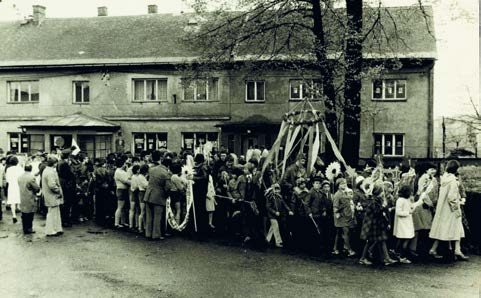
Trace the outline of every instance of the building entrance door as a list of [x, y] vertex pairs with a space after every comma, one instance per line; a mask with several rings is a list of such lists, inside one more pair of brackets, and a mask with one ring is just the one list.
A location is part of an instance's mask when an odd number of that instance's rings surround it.
[[248, 149], [252, 147], [260, 145], [259, 144], [259, 137], [258, 135], [254, 135], [248, 134], [250, 135], [242, 135], [241, 138], [241, 154], [244, 155], [245, 155]]

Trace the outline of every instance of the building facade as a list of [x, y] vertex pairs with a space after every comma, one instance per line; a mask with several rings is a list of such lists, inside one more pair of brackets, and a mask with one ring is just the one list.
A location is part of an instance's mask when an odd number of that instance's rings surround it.
[[[189, 16], [152, 14], [141, 16], [58, 19], [45, 18], [45, 8], [35, 5], [33, 19], [27, 22], [0, 23], [0, 36], [9, 46], [0, 48], [0, 147], [6, 150], [28, 153], [53, 150], [77, 144], [92, 157], [101, 157], [111, 152], [131, 151], [137, 154], [165, 147], [175, 151], [185, 148], [193, 148], [208, 141], [217, 146], [223, 146], [243, 155], [250, 146], [270, 147], [275, 140], [282, 116], [307, 96], [321, 110], [320, 91], [320, 78], [314, 74], [303, 81], [295, 72], [273, 70], [265, 73], [262, 77], [250, 78], [242, 73], [229, 70], [219, 71], [208, 78], [191, 81], [185, 80], [185, 73], [177, 68], [196, 54], [176, 45], [179, 30], [188, 30]], [[388, 73], [381, 79], [363, 81], [362, 99], [364, 112], [361, 121], [361, 158], [371, 158], [375, 152], [394, 157], [430, 157], [432, 150], [432, 68], [434, 64], [433, 44], [415, 59], [419, 63], [410, 63], [411, 59], [406, 59], [402, 68]]]

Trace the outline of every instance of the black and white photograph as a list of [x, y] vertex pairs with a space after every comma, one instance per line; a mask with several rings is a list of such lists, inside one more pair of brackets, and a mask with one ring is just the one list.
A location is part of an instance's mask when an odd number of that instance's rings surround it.
[[478, 0], [0, 0], [0, 298], [74, 297], [260, 297], [463, 297], [481, 298], [481, 188], [480, 13]]

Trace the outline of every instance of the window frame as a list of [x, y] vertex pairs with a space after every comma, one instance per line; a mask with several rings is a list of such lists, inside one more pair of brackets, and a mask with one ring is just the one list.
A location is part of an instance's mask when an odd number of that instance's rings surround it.
[[[40, 81], [38, 80], [10, 80], [12, 81], [7, 81], [7, 103], [12, 104], [36, 104], [40, 102]], [[21, 101], [21, 96], [20, 92], [21, 88], [21, 83], [25, 83], [27, 82], [36, 82], [38, 85], [38, 100], [32, 100], [32, 94], [31, 90], [32, 88], [32, 84], [29, 84], [28, 87], [29, 92], [28, 93], [28, 101]], [[13, 84], [17, 84], [17, 88], [15, 89], [15, 93], [18, 93], [18, 101], [12, 101], [11, 98], [11, 85]]]
[[[88, 80], [75, 80], [73, 81], [72, 82], [72, 100], [73, 104], [90, 104], [90, 81]], [[82, 86], [82, 90], [81, 95], [82, 97], [80, 102], [77, 102], [76, 99], [76, 84], [78, 83], [86, 83], [88, 84], [89, 96], [88, 101], [85, 101], [85, 94], [84, 92], [85, 88], [81, 85]]]
[[136, 154], [136, 148], [135, 135], [143, 135], [143, 149], [140, 151], [149, 151], [148, 146], [148, 140], [147, 135], [155, 135], [155, 141], [154, 145], [155, 145], [152, 151], [159, 150], [161, 146], [159, 146], [159, 135], [160, 135], [164, 134], [166, 139], [165, 140], [165, 148], [168, 148], [168, 132], [132, 132], [132, 152]]
[[[8, 139], [8, 145], [9, 151], [13, 151], [12, 147], [12, 143], [11, 141], [12, 135], [17, 135], [18, 141], [18, 149], [17, 153], [33, 153], [32, 150], [32, 141], [31, 136], [42, 136], [43, 138], [43, 149], [38, 149], [36, 148], [33, 150], [38, 151], [45, 151], [45, 135], [43, 134], [28, 134], [20, 132], [9, 132], [7, 133]], [[27, 150], [23, 150], [23, 138], [25, 137], [27, 138], [26, 143], [27, 141]]]
[[[264, 103], [266, 100], [266, 81], [264, 80], [246, 80], [245, 83], [245, 102], [250, 103]], [[254, 83], [254, 95], [255, 99], [248, 99], [248, 83]], [[261, 100], [257, 99], [257, 93], [258, 83], [263, 83], [263, 99]]]
[[218, 149], [220, 146], [220, 133], [218, 132], [211, 132], [205, 131], [203, 132], [199, 131], [195, 132], [183, 131], [185, 132], [181, 132], [181, 139], [182, 143], [181, 144], [183, 149], [191, 149], [185, 147], [185, 134], [192, 134], [193, 136], [193, 146], [192, 150], [195, 150], [197, 145], [198, 135], [205, 135], [206, 141], [206, 142], [209, 141], [209, 134], [216, 134], [217, 138], [216, 139], [216, 143], [214, 147], [216, 147]]
[[[136, 103], [141, 103], [158, 102], [156, 103], [164, 102], [168, 102], [168, 78], [163, 77], [161, 78], [132, 78], [132, 93], [131, 102]], [[156, 99], [154, 100], [150, 99], [147, 99], [147, 81], [153, 81], [151, 80], [155, 81]], [[141, 100], [136, 100], [135, 95], [136, 97], [136, 82], [138, 81], [143, 81], [143, 99]], [[161, 99], [159, 95], [159, 81], [165, 81], [165, 85], [166, 93], [165, 99]]]
[[[293, 79], [289, 79], [288, 94], [289, 92], [289, 101], [302, 101], [304, 98], [304, 86], [307, 84], [314, 85], [315, 82], [318, 82], [321, 86], [321, 97], [318, 98], [313, 95], [315, 94], [311, 94], [309, 99], [312, 101], [320, 101], [322, 96], [322, 79], [320, 78], [311, 78], [307, 79], [291, 78]], [[292, 82], [295, 81], [299, 81], [301, 82], [300, 87], [300, 93], [299, 91], [300, 97], [298, 98], [293, 98], [292, 95], [291, 91], [292, 87]]]
[[[387, 157], [404, 157], [405, 155], [405, 134], [401, 133], [374, 133], [373, 136], [374, 141], [373, 148], [374, 154], [378, 154], [376, 152], [376, 136], [381, 136], [381, 152], [382, 156]], [[385, 146], [386, 136], [391, 136], [392, 148], [392, 154], [387, 154], [385, 153], [386, 149]], [[402, 137], [402, 154], [400, 155], [396, 154], [396, 142], [398, 137]]]
[[[407, 81], [409, 81], [405, 78], [384, 78], [382, 79], [373, 79], [371, 83], [371, 100], [374, 101], [407, 101], [408, 97], [408, 86]], [[386, 98], [386, 81], [394, 81], [394, 98]], [[376, 81], [380, 81], [382, 82], [381, 93], [381, 98], [376, 98], [374, 97], [375, 91], [374, 93], [375, 89], [374, 85]], [[403, 81], [404, 83], [404, 96], [403, 98], [397, 97], [397, 85], [399, 81]]]
[[[192, 86], [188, 86], [182, 85], [182, 101], [185, 102], [214, 102], [219, 101], [219, 78], [217, 77], [213, 77], [211, 78], [201, 78], [188, 82], [193, 85]], [[205, 83], [205, 90], [206, 98], [205, 100], [199, 99], [197, 99], [198, 91], [197, 93], [198, 83], [200, 81], [204, 81]], [[213, 87], [215, 83], [216, 85], [217, 83], [217, 94], [216, 94], [214, 99], [211, 99], [211, 94], [210, 90], [211, 88], [211, 83]], [[192, 87], [193, 89], [193, 98], [186, 98], [186, 89]], [[181, 79], [186, 81], [186, 78]]]

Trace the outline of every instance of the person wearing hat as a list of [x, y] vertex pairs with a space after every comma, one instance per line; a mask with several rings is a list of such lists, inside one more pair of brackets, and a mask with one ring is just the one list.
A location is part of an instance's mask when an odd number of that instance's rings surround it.
[[57, 168], [58, 176], [60, 180], [60, 184], [62, 188], [63, 196], [64, 203], [62, 204], [60, 209], [62, 214], [62, 223], [63, 227], [72, 227], [72, 211], [74, 208], [74, 204], [76, 204], [76, 178], [74, 173], [72, 169], [71, 162], [69, 159], [71, 151], [70, 149], [66, 149], [62, 151], [61, 158], [62, 158], [58, 163]]
[[45, 205], [48, 209], [46, 221], [46, 236], [57, 236], [63, 234], [60, 207], [63, 203], [63, 192], [60, 183], [59, 177], [56, 170], [57, 160], [55, 157], [51, 156], [47, 160], [47, 165], [42, 174], [41, 187], [42, 191], [45, 201]]
[[354, 208], [354, 204], [352, 200], [352, 190], [348, 189], [347, 184], [347, 180], [344, 178], [338, 178], [336, 181], [336, 185], [338, 189], [334, 196], [333, 201], [334, 224], [337, 230], [336, 232], [332, 254], [337, 256], [339, 253], [338, 247], [339, 237], [341, 234], [344, 244], [344, 248], [347, 252], [349, 257], [354, 256], [355, 254], [351, 247], [350, 240], [350, 229], [355, 225]]
[[368, 265], [372, 264], [366, 257], [369, 247], [377, 246], [380, 256], [382, 256], [384, 265], [390, 265], [397, 262], [390, 258], [387, 249], [386, 242], [388, 239], [388, 231], [391, 229], [386, 209], [384, 205], [384, 184], [381, 180], [374, 183], [371, 202], [366, 209], [364, 220], [362, 226], [360, 238], [366, 241], [359, 263], [363, 265]]
[[315, 177], [313, 181], [313, 185], [310, 191], [309, 207], [311, 211], [313, 220], [315, 221], [318, 227], [319, 234], [314, 236], [317, 240], [313, 246], [314, 250], [320, 248], [323, 253], [327, 254], [332, 246], [332, 233], [333, 227], [332, 208], [332, 197], [330, 191], [330, 183], [326, 180], [324, 180], [320, 177]]
[[310, 217], [312, 217], [312, 213], [309, 207], [310, 192], [307, 187], [307, 180], [301, 177], [296, 180], [296, 187], [294, 187], [292, 196], [291, 201], [291, 209], [294, 213], [293, 224], [292, 230], [293, 232], [293, 242], [296, 246], [302, 250], [308, 249], [308, 245], [310, 242], [312, 236], [312, 232], [315, 228]]
[[303, 154], [299, 154], [294, 164], [290, 165], [286, 170], [284, 178], [282, 182], [283, 183], [283, 187], [287, 190], [292, 191], [293, 189], [296, 185], [296, 180], [301, 177], [305, 178], [306, 174], [306, 162], [307, 160], [305, 155]]
[[292, 212], [288, 206], [282, 198], [280, 185], [275, 183], [268, 189], [267, 189], [265, 194], [266, 198], [266, 203], [267, 215], [270, 222], [270, 227], [266, 237], [267, 244], [271, 241], [273, 235], [274, 236], [275, 242], [275, 247], [283, 247], [283, 241], [280, 233], [279, 226], [279, 221], [281, 217], [282, 213], [288, 213], [292, 214]]
[[369, 204], [369, 199], [364, 190], [362, 186], [365, 179], [362, 175], [358, 175], [355, 180], [353, 192], [353, 201], [355, 208], [354, 215], [355, 213], [356, 223], [354, 227], [351, 232], [352, 246], [357, 250], [362, 248], [362, 242], [359, 238], [361, 230], [365, 212], [366, 209]]

